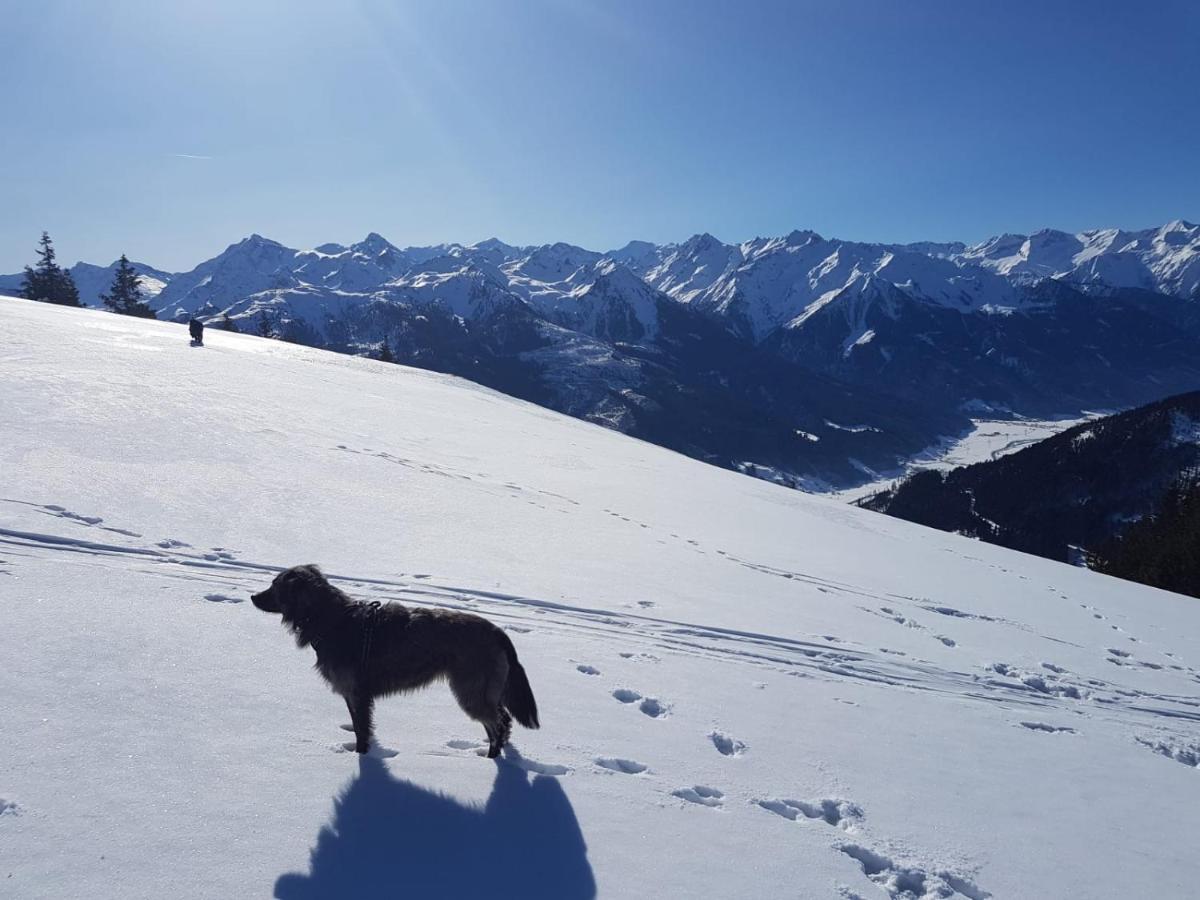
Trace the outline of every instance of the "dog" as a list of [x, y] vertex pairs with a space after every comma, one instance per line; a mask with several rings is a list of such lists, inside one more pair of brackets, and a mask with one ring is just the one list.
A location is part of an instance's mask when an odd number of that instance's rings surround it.
[[488, 758], [496, 758], [510, 738], [512, 718], [531, 730], [539, 727], [537, 705], [524, 670], [506, 632], [480, 616], [456, 611], [435, 609], [411, 609], [396, 603], [359, 603], [329, 582], [316, 565], [302, 565], [280, 572], [267, 589], [250, 597], [257, 609], [281, 615], [282, 623], [293, 633], [298, 647], [312, 646], [316, 654], [316, 668], [334, 692], [346, 701], [356, 739], [355, 750], [361, 754], [368, 752], [373, 736], [373, 709], [376, 698], [420, 688], [444, 676], [464, 713], [484, 726], [489, 741]]

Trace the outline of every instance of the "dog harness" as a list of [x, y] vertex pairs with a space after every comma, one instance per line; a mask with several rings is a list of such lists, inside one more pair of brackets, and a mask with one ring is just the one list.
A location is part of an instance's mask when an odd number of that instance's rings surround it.
[[381, 605], [380, 601], [371, 601], [367, 606], [367, 617], [365, 625], [361, 658], [360, 663], [360, 671], [365, 677], [376, 622]]

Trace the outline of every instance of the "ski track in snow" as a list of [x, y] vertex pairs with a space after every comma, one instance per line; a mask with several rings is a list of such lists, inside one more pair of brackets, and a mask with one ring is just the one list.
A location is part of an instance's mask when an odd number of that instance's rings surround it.
[[[629, 649], [618, 654], [625, 661], [657, 662], [674, 654], [703, 656], [787, 675], [900, 689], [954, 694], [968, 701], [998, 704], [1017, 713], [1100, 715], [1118, 719], [1125, 710], [1138, 716], [1148, 713], [1169, 720], [1200, 721], [1200, 702], [1192, 697], [1131, 690], [1100, 679], [1081, 679], [1048, 660], [1034, 670], [998, 662], [981, 671], [964, 671], [885, 648], [867, 648], [842, 635], [813, 635], [811, 640], [713, 627], [651, 616], [652, 602], [638, 602], [635, 612], [582, 607], [500, 592], [443, 584], [426, 572], [388, 580], [331, 573], [330, 578], [359, 598], [482, 612], [510, 631], [554, 630], [616, 637]], [[0, 544], [13, 559], [72, 554], [94, 565], [133, 568], [148, 575], [194, 582], [197, 597], [215, 603], [238, 605], [284, 566], [277, 563], [244, 560], [227, 548], [198, 549], [176, 537], [136, 544], [137, 532], [103, 525], [103, 517], [73, 513], [56, 506], [9, 499], [73, 524], [121, 536], [127, 543], [0, 528]], [[860, 843], [835, 843], [832, 848], [853, 860], [868, 879], [896, 900], [960, 896], [980, 900], [993, 896], [968, 876], [943, 865], [893, 856]], [[719, 556], [771, 577], [781, 577], [854, 598], [868, 598], [874, 605], [857, 607], [863, 612], [929, 636], [948, 649], [957, 642], [924, 626], [914, 612], [986, 627], [1031, 630], [1019, 622], [894, 595], [882, 596], [855, 586], [745, 562], [720, 551]], [[827, 826], [845, 835], [868, 835], [865, 812], [858, 804], [838, 797], [802, 800], [759, 796], [740, 799], [787, 820]], [[631, 757], [602, 755], [555, 763], [526, 759], [509, 746], [503, 760], [531, 774], [550, 777], [627, 776], [657, 785], [662, 780], [649, 763]], [[714, 786], [695, 784], [680, 788], [655, 787], [685, 807], [701, 807], [726, 815], [730, 797]], [[1137, 743], [1163, 758], [1200, 768], [1200, 746], [1170, 735], [1137, 737]], [[671, 704], [628, 687], [604, 688], [617, 703], [637, 710], [649, 719], [668, 720]], [[704, 737], [723, 758], [732, 759], [747, 753], [746, 744], [718, 729]], [[1080, 737], [1077, 728], [1024, 718], [1015, 724], [1036, 735]], [[1138, 665], [1134, 650], [1098, 646], [1097, 653], [1120, 667]], [[444, 744], [448, 751], [485, 756], [487, 747], [475, 740], [453, 739]], [[605, 682], [600, 667], [580, 663], [574, 667], [590, 681]], [[382, 761], [397, 756], [399, 751], [374, 744], [369, 755]], [[1170, 657], [1165, 664], [1200, 681], [1195, 671]], [[0, 815], [18, 815], [17, 804], [0, 800]], [[336, 753], [353, 752], [353, 741], [331, 744]], [[862, 896], [842, 885], [843, 897]], [[1087, 606], [1084, 613], [1099, 618], [1101, 614]]]
[[[655, 661], [661, 654], [680, 653], [742, 663], [789, 675], [955, 694], [974, 701], [1001, 704], [1016, 711], [1079, 711], [1079, 701], [1089, 705], [1088, 713], [1118, 717], [1123, 710], [1200, 723], [1200, 697], [1132, 689], [1103, 679], [1078, 677], [1049, 661], [1034, 672], [999, 662], [976, 672], [950, 667], [885, 648], [870, 648], [838, 635], [815, 635], [809, 640], [695, 624], [631, 612], [583, 607], [489, 590], [436, 583], [428, 574], [387, 580], [326, 573], [358, 598], [481, 612], [515, 633], [546, 629], [618, 636], [626, 646], [637, 644], [641, 652], [627, 651], [620, 656]], [[10, 557], [51, 553], [77, 554], [123, 567], [132, 564], [147, 573], [197, 582], [197, 598], [235, 605], [262, 587], [264, 576], [272, 576], [287, 567], [281, 564], [243, 560], [227, 547], [201, 551], [176, 538], [138, 545], [0, 528], [0, 543]], [[953, 650], [956, 641], [928, 630], [899, 603], [949, 618], [1029, 631], [1029, 626], [996, 617], [984, 616], [897, 595], [882, 596], [853, 585], [791, 573], [791, 577], [822, 588], [881, 602], [877, 607], [858, 607], [865, 613], [894, 621], [900, 627], [928, 634], [941, 645]], [[1136, 660], [1133, 652], [1114, 647], [1099, 647], [1096, 652], [1115, 665], [1154, 669], [1170, 667], [1200, 684], [1200, 674], [1191, 666], [1164, 656], [1164, 663]], [[669, 712], [669, 704], [629, 688], [617, 688], [612, 696], [623, 703], [636, 703], [649, 718], [661, 718]], [[122, 528], [120, 535], [132, 539], [134, 531]], [[1048, 641], [1074, 644], [1053, 636], [1044, 636]], [[1, 502], [38, 504], [4, 498]]]

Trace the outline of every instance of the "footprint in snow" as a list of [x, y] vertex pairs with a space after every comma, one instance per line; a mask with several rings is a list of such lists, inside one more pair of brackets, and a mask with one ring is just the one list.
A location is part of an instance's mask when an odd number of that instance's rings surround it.
[[216, 593], [205, 594], [204, 599], [211, 602], [220, 603], [230, 603], [235, 604], [244, 602], [243, 598]]
[[[368, 752], [366, 755], [376, 759], [388, 759], [393, 758], [399, 755], [399, 751], [382, 747], [376, 743], [372, 743]], [[340, 753], [355, 752], [355, 742], [337, 743], [330, 748], [335, 752]]]
[[591, 676], [597, 676], [601, 674], [599, 670], [593, 666], [580, 664], [575, 667], [577, 671], [583, 674]]
[[1019, 723], [1021, 727], [1034, 731], [1048, 733], [1064, 733], [1073, 734], [1077, 733], [1075, 729], [1067, 726], [1056, 726], [1034, 721], [1023, 721]]
[[673, 796], [691, 803], [712, 808], [722, 807], [724, 794], [720, 790], [702, 785], [696, 785], [690, 788], [682, 788], [671, 792]]
[[1158, 754], [1190, 767], [1200, 769], [1200, 744], [1178, 743], [1171, 740], [1162, 740], [1155, 738], [1135, 737], [1136, 742]]
[[713, 731], [708, 735], [715, 748], [723, 755], [728, 757], [733, 756], [740, 756], [748, 749], [746, 744], [727, 735], [718, 731]]
[[644, 714], [652, 718], [661, 718], [667, 716], [669, 712], [669, 706], [663, 702], [655, 698], [648, 697], [641, 700], [638, 708]]
[[620, 688], [613, 691], [612, 695], [615, 699], [624, 704], [632, 703], [642, 699], [642, 695], [636, 691], [624, 688]]
[[992, 895], [966, 878], [944, 869], [928, 871], [918, 867], [909, 867], [899, 864], [888, 857], [856, 844], [844, 844], [837, 847], [841, 852], [858, 862], [866, 876], [885, 891], [888, 897], [897, 900], [918, 897], [951, 897], [959, 894], [972, 900], [988, 900]]
[[16, 802], [0, 797], [0, 816], [7, 815], [16, 816], [20, 814], [20, 808]]
[[596, 765], [607, 770], [623, 774], [640, 774], [646, 772], [648, 768], [646, 765], [624, 758], [617, 758], [599, 757], [594, 760]]
[[839, 827], [848, 832], [857, 831], [857, 824], [864, 819], [863, 809], [855, 803], [841, 799], [822, 799], [810, 802], [787, 799], [768, 799], [756, 801], [759, 806], [782, 817], [795, 821], [802, 815], [807, 819], [824, 821], [828, 825]]

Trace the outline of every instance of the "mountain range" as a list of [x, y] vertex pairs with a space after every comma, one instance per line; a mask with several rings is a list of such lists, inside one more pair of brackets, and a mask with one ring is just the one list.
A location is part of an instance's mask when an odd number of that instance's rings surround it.
[[[1153, 229], [1004, 235], [970, 246], [960, 243], [879, 244], [827, 239], [809, 230], [729, 245], [706, 233], [666, 246], [637, 240], [603, 253], [563, 243], [520, 247], [499, 241], [400, 248], [373, 232], [355, 245], [329, 244], [298, 250], [254, 234], [187, 272], [169, 273], [138, 263], [149, 301], [161, 319], [230, 319], [237, 327], [342, 352], [373, 352], [385, 341], [398, 361], [455, 374], [727, 467], [795, 486], [823, 489], [872, 479], [946, 438], [967, 433], [972, 413], [1066, 415], [1085, 409], [1128, 407], [1200, 385], [1200, 227], [1181, 220]], [[81, 263], [72, 268], [85, 303], [95, 306], [112, 270]], [[20, 275], [0, 276], [0, 291], [19, 288]]]

